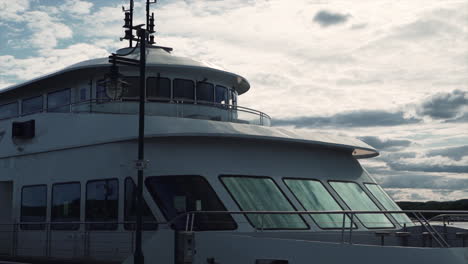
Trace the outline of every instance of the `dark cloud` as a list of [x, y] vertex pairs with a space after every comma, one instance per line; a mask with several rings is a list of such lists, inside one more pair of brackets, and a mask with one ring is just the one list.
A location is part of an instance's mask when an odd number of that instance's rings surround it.
[[323, 10], [321, 10], [314, 16], [313, 20], [317, 23], [321, 25], [322, 27], [326, 27], [338, 24], [340, 24], [344, 23], [349, 19], [350, 15], [346, 14], [335, 13]]
[[468, 106], [468, 92], [459, 90], [455, 90], [450, 93], [439, 93], [422, 102], [418, 114], [424, 116], [428, 116], [435, 119], [447, 119], [454, 118], [458, 116], [462, 113], [464, 106]]
[[381, 185], [385, 188], [395, 188], [404, 189], [411, 188], [418, 189], [445, 190], [453, 190], [468, 189], [468, 179], [452, 178], [443, 176], [425, 175], [418, 175], [411, 174], [407, 175], [387, 176], [380, 179], [382, 180]]
[[301, 117], [290, 119], [281, 119], [273, 120], [273, 125], [278, 126], [286, 126], [291, 125], [297, 128], [307, 128], [330, 127], [362, 127], [385, 126], [395, 126], [399, 125], [419, 123], [422, 120], [411, 117], [404, 117], [404, 112], [389, 112], [378, 110], [362, 110], [360, 111], [355, 111], [339, 113], [328, 117], [319, 116]]
[[366, 136], [364, 137], [360, 137], [358, 138], [362, 140], [373, 147], [379, 150], [395, 150], [402, 147], [408, 147], [411, 143], [411, 141], [407, 140], [402, 140], [382, 139], [378, 138], [380, 137], [372, 136]]
[[426, 154], [428, 156], [442, 156], [451, 158], [451, 159], [459, 161], [460, 160], [465, 156], [468, 156], [468, 144], [464, 146], [454, 147], [442, 149], [434, 150], [431, 151]]
[[403, 171], [408, 171], [431, 172], [437, 172], [460, 173], [468, 173], [468, 165], [456, 165], [438, 164], [416, 163], [407, 163], [398, 161], [390, 160], [386, 160], [387, 164], [392, 170]]

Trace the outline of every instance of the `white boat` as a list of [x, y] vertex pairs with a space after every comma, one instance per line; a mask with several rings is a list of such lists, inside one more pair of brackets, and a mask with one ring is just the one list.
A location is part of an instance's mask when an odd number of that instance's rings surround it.
[[[172, 55], [171, 49], [147, 44], [146, 73], [145, 159], [149, 160], [144, 171], [143, 250], [146, 263], [299, 264], [319, 263], [336, 264], [348, 263], [455, 264], [468, 264], [468, 230], [444, 224], [433, 225], [419, 212], [406, 212], [413, 217], [408, 217], [359, 163], [359, 159], [372, 158], [379, 154], [376, 149], [357, 139], [271, 127], [271, 118], [262, 112], [240, 106], [237, 97], [250, 90], [250, 85], [244, 77], [216, 67], [210, 64]], [[119, 66], [123, 87], [110, 87], [106, 79], [111, 65], [106, 57], [77, 63], [60, 71], [0, 90], [0, 260], [58, 263], [132, 263], [135, 241], [136, 198], [135, 194], [138, 127], [138, 69], [128, 66]], [[140, 57], [139, 50], [129, 47], [117, 51], [123, 58], [136, 59]], [[464, 214], [468, 212], [438, 212]]]

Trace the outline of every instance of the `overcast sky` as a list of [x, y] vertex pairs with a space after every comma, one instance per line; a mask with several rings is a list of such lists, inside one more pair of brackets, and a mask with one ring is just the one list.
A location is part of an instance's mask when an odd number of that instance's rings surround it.
[[[157, 44], [174, 47], [174, 54], [210, 62], [242, 75], [250, 81], [252, 89], [239, 99], [241, 105], [264, 111], [273, 117], [274, 125], [358, 137], [381, 151], [381, 157], [361, 161], [395, 199], [420, 201], [431, 200], [451, 200], [468, 198], [468, 0], [358, 0], [354, 1], [334, 0], [285, 1], [281, 0], [160, 0], [156, 10]], [[0, 0], [0, 89], [87, 59], [105, 56], [126, 44], [118, 40], [122, 35], [123, 14], [120, 7], [128, 1]], [[143, 22], [142, 0], [136, 0], [139, 16]]]

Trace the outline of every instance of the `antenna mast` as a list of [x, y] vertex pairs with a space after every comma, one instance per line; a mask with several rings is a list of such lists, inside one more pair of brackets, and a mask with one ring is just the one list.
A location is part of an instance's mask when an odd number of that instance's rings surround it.
[[150, 5], [152, 4], [156, 4], [157, 2], [157, 0], [147, 0], [146, 3], [146, 22], [148, 35], [147, 42], [149, 45], [155, 44], [154, 37], [155, 29], [154, 31], [155, 24], [154, 22], [155, 20], [153, 11], [150, 16]]
[[124, 6], [122, 6], [122, 11], [123, 11], [125, 15], [123, 28], [125, 28], [125, 36], [121, 38], [120, 39], [120, 40], [127, 39], [129, 42], [129, 47], [133, 47], [133, 40], [136, 40], [134, 35], [133, 34], [133, 29], [134, 31], [133, 25], [134, 5], [134, 0], [130, 0], [130, 8], [126, 10]]

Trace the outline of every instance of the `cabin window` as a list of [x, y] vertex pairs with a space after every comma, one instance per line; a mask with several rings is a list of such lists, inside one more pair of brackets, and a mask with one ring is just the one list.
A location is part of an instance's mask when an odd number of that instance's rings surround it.
[[[379, 185], [375, 184], [365, 184], [366, 187], [370, 192], [386, 210], [391, 211], [400, 211], [401, 209], [388, 195]], [[406, 214], [402, 213], [400, 214], [392, 214], [392, 215], [401, 225], [405, 225], [406, 224], [408, 226], [413, 224]]]
[[81, 194], [80, 183], [61, 183], [59, 184], [54, 184], [52, 188], [52, 198], [51, 221], [54, 222], [61, 222], [56, 224], [52, 224], [52, 229], [57, 230], [75, 230], [79, 229], [79, 224], [68, 224], [63, 222], [80, 222], [80, 210]]
[[22, 113], [23, 115], [35, 113], [40, 112], [43, 110], [43, 95], [27, 99], [22, 100]]
[[[222, 176], [221, 180], [242, 211], [288, 211], [295, 212], [296, 210], [271, 178], [265, 177], [230, 176]], [[294, 214], [246, 214], [249, 220], [257, 229], [307, 229], [308, 227], [300, 215]]]
[[107, 87], [105, 80], [98, 80], [96, 84], [96, 99], [97, 103], [100, 103], [110, 101], [110, 97], [108, 96], [106, 91]]
[[[348, 206], [351, 210], [360, 211], [380, 211], [380, 209], [371, 199], [357, 183], [351, 182], [343, 182], [331, 181], [330, 184], [332, 187], [338, 194], [341, 198]], [[395, 227], [384, 214], [359, 214], [355, 216], [362, 222], [362, 224], [368, 228], [390, 228]]]
[[124, 84], [123, 87], [123, 91], [122, 96], [125, 98], [135, 98], [139, 97], [140, 83], [140, 78], [138, 77], [123, 77], [122, 80]]
[[[94, 230], [113, 230], [117, 229], [118, 213], [118, 179], [112, 179], [108, 180], [89, 181], [86, 186], [86, 213], [85, 222], [99, 222], [101, 223], [87, 224], [87, 229]], [[111, 222], [109, 223], [102, 223], [104, 222]]]
[[216, 101], [214, 102], [218, 103], [223, 104], [228, 104], [228, 90], [227, 88], [223, 86], [217, 85], [216, 88], [216, 93], [215, 95]]
[[[130, 230], [135, 230], [135, 224], [126, 222], [136, 222], [137, 209], [137, 205], [136, 188], [135, 184], [131, 178], [125, 178], [125, 199], [124, 212], [125, 229]], [[157, 229], [158, 225], [157, 226], [156, 220], [153, 214], [147, 204], [145, 200], [143, 200], [143, 224], [142, 226], [143, 230], [153, 230]]]
[[12, 102], [14, 103], [3, 104], [5, 105], [0, 105], [0, 119], [4, 119], [17, 116], [18, 114], [18, 102]]
[[[36, 185], [34, 186], [25, 186], [22, 188], [21, 203], [21, 211], [20, 222], [40, 222], [44, 223], [46, 221], [47, 197], [47, 185]], [[46, 226], [43, 224], [21, 224], [21, 228], [25, 230], [43, 230]]]
[[[146, 180], [146, 185], [153, 198], [160, 207], [167, 220], [171, 220], [181, 214], [192, 211], [226, 211], [226, 209], [214, 191], [209, 184], [202, 176], [163, 176], [151, 177]], [[200, 231], [209, 230], [229, 230], [236, 229], [236, 224], [229, 214], [206, 214], [200, 213], [195, 216], [194, 221], [194, 230]], [[181, 217], [174, 222], [174, 228], [180, 230], [185, 228], [186, 221], [186, 217]]]
[[232, 91], [231, 97], [232, 99], [232, 105], [237, 105], [237, 102], [238, 98], [237, 100], [238, 95], [237, 91], [233, 90]]
[[175, 100], [185, 100], [194, 101], [195, 97], [194, 84], [194, 82], [190, 80], [180, 79], [175, 79], [173, 82], [173, 96]]
[[[342, 208], [327, 190], [321, 182], [316, 180], [294, 179], [285, 179], [284, 181], [286, 185], [307, 211], [342, 211]], [[312, 214], [311, 216], [320, 228], [328, 229], [333, 228], [342, 228], [343, 224], [343, 214]], [[349, 228], [350, 224], [350, 220], [347, 216], [345, 226]]]
[[71, 94], [71, 90], [69, 89], [64, 89], [66, 90], [55, 91], [57, 92], [48, 93], [47, 98], [47, 111], [50, 112], [70, 112]]
[[198, 82], [197, 85], [196, 96], [197, 94], [197, 102], [201, 101], [204, 102], [214, 102], [214, 85], [210, 83], [204, 82]]
[[147, 97], [153, 99], [165, 101], [170, 101], [171, 95], [171, 83], [170, 79], [166, 78], [158, 77], [151, 77], [147, 79]]

